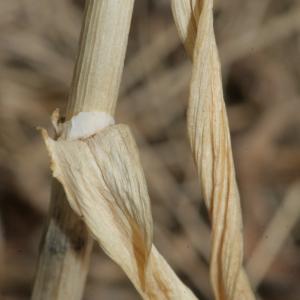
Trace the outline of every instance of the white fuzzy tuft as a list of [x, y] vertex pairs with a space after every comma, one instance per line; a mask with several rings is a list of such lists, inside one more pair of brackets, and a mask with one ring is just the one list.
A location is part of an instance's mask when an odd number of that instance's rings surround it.
[[111, 125], [115, 124], [114, 118], [107, 113], [103, 112], [81, 112], [77, 115], [71, 118], [71, 120], [64, 123], [64, 134], [65, 134], [64, 138], [68, 140], [74, 140], [79, 139], [86, 138], [95, 134], [101, 130]]

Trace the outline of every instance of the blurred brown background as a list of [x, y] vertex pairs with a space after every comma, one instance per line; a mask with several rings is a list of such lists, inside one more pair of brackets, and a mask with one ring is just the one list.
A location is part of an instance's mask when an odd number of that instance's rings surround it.
[[[215, 26], [222, 65], [224, 87], [232, 136], [234, 154], [243, 207], [245, 240], [245, 261], [252, 283], [261, 299], [275, 300], [283, 299], [300, 300], [300, 196], [300, 60], [300, 0], [217, 0], [215, 4]], [[50, 186], [49, 160], [36, 126], [50, 127], [49, 115], [57, 106], [63, 111], [65, 107], [76, 54], [84, 1], [58, 0], [7, 0], [0, 2], [0, 232], [0, 299], [11, 300], [29, 299], [38, 255], [38, 247], [48, 209]], [[138, 142], [151, 196], [155, 228], [155, 243], [179, 275], [194, 291], [200, 299], [212, 299], [208, 270], [209, 248], [209, 226], [192, 160], [186, 133], [186, 113], [191, 65], [177, 36], [168, 0], [136, 0], [125, 69], [117, 112], [117, 121], [129, 123]], [[106, 257], [99, 248], [95, 247], [84, 300], [109, 299], [140, 299], [119, 268]]]

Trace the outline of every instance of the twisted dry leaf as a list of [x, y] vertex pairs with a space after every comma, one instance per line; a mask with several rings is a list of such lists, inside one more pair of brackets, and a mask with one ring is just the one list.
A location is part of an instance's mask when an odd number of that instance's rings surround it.
[[179, 34], [189, 55], [193, 58], [193, 66], [188, 113], [188, 131], [192, 149], [199, 176], [204, 199], [211, 218], [212, 228], [211, 279], [216, 299], [255, 299], [242, 266], [243, 249], [242, 224], [239, 193], [236, 182], [227, 117], [223, 96], [220, 66], [213, 26], [213, 0], [173, 0], [172, 5], [174, 15]]
[[56, 140], [51, 139], [44, 129], [42, 133], [50, 155], [52, 163], [53, 176], [61, 182], [65, 190], [69, 202], [74, 211], [82, 218], [95, 238], [110, 258], [114, 260], [125, 272], [141, 295], [145, 299], [197, 299], [192, 293], [178, 278], [152, 244], [153, 229], [150, 203], [144, 175], [142, 170], [136, 145], [128, 127], [124, 125], [114, 125], [106, 128], [87, 138], [65, 140], [66, 136], [62, 132], [60, 137]]

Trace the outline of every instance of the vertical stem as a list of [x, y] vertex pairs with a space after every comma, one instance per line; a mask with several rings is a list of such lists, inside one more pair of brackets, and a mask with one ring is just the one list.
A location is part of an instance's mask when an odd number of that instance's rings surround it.
[[32, 300], [44, 299], [48, 300], [53, 299], [80, 299], [82, 295], [85, 283], [89, 265], [89, 260], [92, 247], [92, 240], [84, 223], [76, 216], [67, 203], [62, 186], [57, 182], [53, 180], [50, 210], [46, 230], [41, 242], [40, 257], [33, 290]]
[[[115, 110], [124, 62], [132, 13], [134, 0], [86, 0], [84, 20], [80, 40], [79, 53], [76, 64], [67, 109], [67, 119], [83, 111], [103, 111], [113, 115]], [[92, 240], [85, 225], [75, 214], [68, 205], [63, 189], [59, 183], [54, 180], [52, 190], [50, 210], [46, 229], [41, 244], [39, 261], [31, 300], [61, 300], [70, 299], [74, 300], [81, 299], [89, 266], [89, 260], [92, 247]]]
[[81, 45], [74, 73], [70, 96], [68, 105], [67, 114], [68, 119], [74, 115], [82, 111], [103, 111], [113, 115], [115, 110], [124, 63], [128, 36], [134, 0], [89, 0], [85, 12], [85, 19], [82, 30], [81, 37]]

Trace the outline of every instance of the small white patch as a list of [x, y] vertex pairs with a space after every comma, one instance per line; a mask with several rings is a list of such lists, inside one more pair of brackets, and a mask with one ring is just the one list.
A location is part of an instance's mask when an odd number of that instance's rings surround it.
[[87, 138], [95, 134], [101, 130], [111, 125], [115, 124], [114, 118], [107, 113], [103, 112], [81, 112], [68, 121], [63, 124], [63, 129], [60, 138], [68, 140], [74, 140], [78, 139]]

